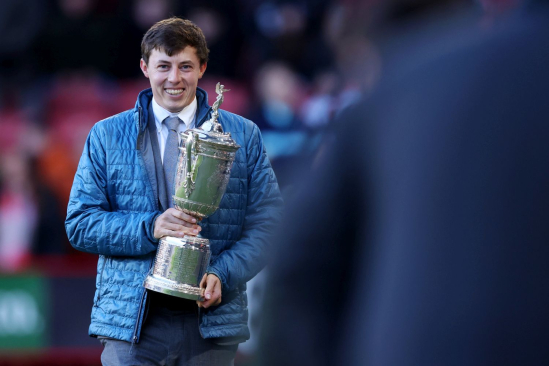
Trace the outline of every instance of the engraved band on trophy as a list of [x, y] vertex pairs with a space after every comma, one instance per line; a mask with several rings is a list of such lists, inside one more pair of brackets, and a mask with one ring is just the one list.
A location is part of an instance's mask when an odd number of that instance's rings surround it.
[[[175, 180], [174, 207], [200, 220], [213, 214], [218, 208], [227, 186], [236, 152], [240, 147], [231, 137], [229, 133], [224, 133], [221, 124], [217, 121], [219, 114], [218, 110], [223, 100], [223, 93], [228, 91], [219, 82], [216, 86], [217, 98], [212, 107], [211, 118], [199, 128], [188, 130], [180, 134], [179, 152]], [[167, 236], [160, 239], [158, 249], [152, 270], [144, 282], [145, 288], [158, 292], [187, 299], [204, 301], [199, 285], [209, 263], [210, 255], [209, 240], [200, 236], [185, 236], [181, 238]]]

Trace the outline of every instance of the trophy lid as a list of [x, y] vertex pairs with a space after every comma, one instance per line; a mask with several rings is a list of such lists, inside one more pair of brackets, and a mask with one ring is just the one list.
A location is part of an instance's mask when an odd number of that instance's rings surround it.
[[218, 120], [219, 114], [218, 110], [224, 98], [223, 93], [229, 91], [229, 89], [224, 89], [224, 86], [217, 82], [216, 88], [216, 92], [218, 95], [216, 100], [212, 107], [211, 118], [199, 127], [191, 130], [188, 130], [182, 133], [182, 140], [186, 140], [191, 132], [198, 135], [198, 139], [200, 143], [204, 143], [213, 147], [216, 148], [228, 151], [237, 151], [240, 147], [231, 137], [230, 133], [224, 133], [222, 127]]

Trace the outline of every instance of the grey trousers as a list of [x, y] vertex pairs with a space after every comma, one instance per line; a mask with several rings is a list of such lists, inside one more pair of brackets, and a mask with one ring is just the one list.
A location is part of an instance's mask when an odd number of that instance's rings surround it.
[[151, 308], [143, 325], [139, 344], [132, 345], [128, 342], [102, 337], [98, 337], [104, 348], [101, 357], [103, 366], [181, 366], [233, 366], [238, 345], [223, 346], [217, 345], [210, 340], [202, 338], [199, 333], [197, 312], [181, 311], [176, 311], [163, 308]]

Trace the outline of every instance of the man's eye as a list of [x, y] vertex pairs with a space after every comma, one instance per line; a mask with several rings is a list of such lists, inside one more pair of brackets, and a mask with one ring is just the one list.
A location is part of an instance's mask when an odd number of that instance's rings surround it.
[[159, 65], [158, 68], [161, 69], [166, 69], [169, 67], [166, 65]]
[[186, 70], [187, 70], [191, 69], [191, 66], [189, 65], [185, 65], [181, 66], [181, 69]]

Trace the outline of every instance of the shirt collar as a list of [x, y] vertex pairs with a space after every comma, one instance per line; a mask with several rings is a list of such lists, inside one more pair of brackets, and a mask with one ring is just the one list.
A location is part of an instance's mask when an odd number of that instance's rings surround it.
[[196, 96], [190, 104], [178, 113], [172, 113], [168, 111], [162, 107], [157, 103], [153, 96], [152, 101], [152, 107], [154, 115], [155, 121], [156, 126], [158, 130], [162, 130], [162, 122], [168, 117], [178, 116], [185, 124], [189, 128], [190, 128], [194, 120], [197, 108], [197, 101]]

